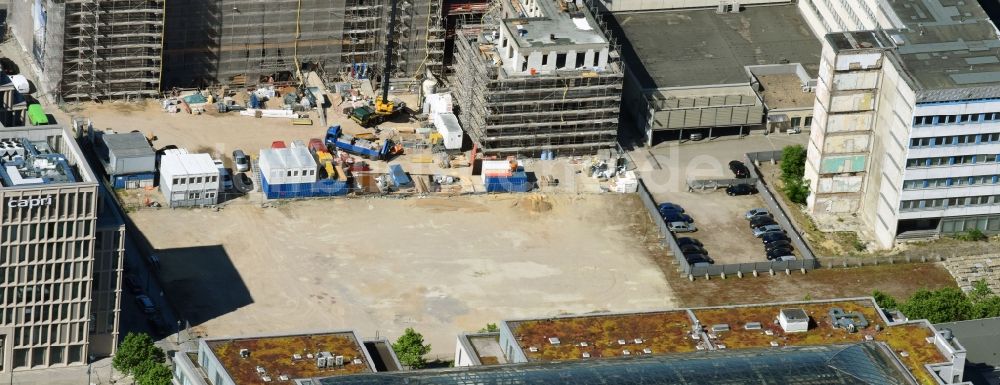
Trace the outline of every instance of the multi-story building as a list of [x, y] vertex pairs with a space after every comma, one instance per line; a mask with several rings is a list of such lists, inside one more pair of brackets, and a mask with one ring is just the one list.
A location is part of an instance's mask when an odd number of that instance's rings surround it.
[[[89, 332], [107, 328], [92, 329], [95, 265], [95, 237], [98, 219], [98, 182], [83, 157], [80, 148], [64, 128], [53, 126], [37, 126], [28, 128], [0, 128], [0, 253], [0, 338], [0, 364], [3, 372], [86, 364], [88, 357]], [[106, 309], [117, 306], [103, 303], [99, 306]], [[101, 292], [109, 286], [99, 284]]]
[[93, 284], [91, 318], [89, 328], [91, 334], [89, 355], [97, 357], [111, 356], [116, 352], [118, 342], [122, 293], [122, 273], [124, 268], [125, 224], [120, 208], [109, 190], [103, 188], [99, 189], [98, 214], [94, 245]]
[[[1000, 163], [996, 160], [1000, 150], [1000, 41], [997, 30], [977, 2], [948, 2], [941, 0], [903, 0], [891, 2], [850, 2], [854, 7], [817, 7], [822, 1], [800, 2], [806, 14], [816, 5], [811, 24], [816, 31], [834, 31], [825, 36], [806, 169], [811, 191], [807, 206], [821, 227], [851, 223], [879, 248], [891, 248], [897, 238], [959, 232], [977, 229], [986, 232], [1000, 232]], [[859, 17], [860, 23], [848, 23], [844, 18], [848, 9], [860, 9], [862, 16], [870, 11], [875, 17]], [[847, 28], [874, 27], [864, 20], [875, 20], [878, 30], [838, 32]], [[839, 19], [828, 11], [834, 9]]]
[[517, 0], [504, 3], [503, 17], [494, 19], [486, 25], [458, 30], [455, 40], [455, 74], [452, 89], [456, 97], [461, 123], [474, 142], [486, 153], [535, 155], [547, 150], [562, 154], [590, 154], [616, 145], [623, 76], [620, 60], [613, 41], [605, 33], [607, 25], [580, 1]]
[[[591, 314], [501, 321], [497, 333], [460, 334], [456, 347], [455, 366], [469, 369], [465, 374], [488, 379], [502, 378], [514, 382], [528, 378], [548, 384], [623, 384], [627, 383], [714, 384], [913, 384], [965, 384], [966, 350], [950, 333], [942, 332], [925, 320], [908, 320], [888, 317], [872, 298], [845, 299], [624, 313]], [[414, 373], [412, 378], [445, 377], [450, 373]], [[344, 381], [337, 384], [365, 384], [361, 381]], [[427, 381], [434, 383], [455, 383], [448, 381]]]

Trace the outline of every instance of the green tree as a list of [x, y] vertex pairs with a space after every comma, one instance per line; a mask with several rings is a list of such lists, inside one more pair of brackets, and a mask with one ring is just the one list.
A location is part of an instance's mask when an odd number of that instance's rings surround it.
[[898, 304], [895, 298], [888, 294], [883, 292], [876, 289], [877, 290], [873, 290], [872, 295], [879, 307], [883, 309], [898, 309]]
[[782, 151], [782, 156], [780, 164], [780, 168], [782, 173], [781, 178], [784, 180], [800, 179], [804, 177], [806, 157], [807, 155], [806, 149], [800, 145], [786, 146]]
[[488, 323], [485, 327], [480, 329], [478, 333], [494, 333], [499, 332], [499, 327], [494, 323]]
[[117, 370], [127, 374], [131, 374], [145, 362], [162, 363], [165, 357], [165, 355], [161, 348], [155, 346], [152, 339], [148, 334], [142, 333], [129, 333], [120, 345], [112, 361], [112, 366]]
[[989, 318], [1000, 317], [1000, 296], [993, 295], [989, 297], [973, 303], [972, 318]]
[[807, 183], [800, 178], [800, 179], [786, 181], [783, 188], [785, 193], [792, 202], [800, 204], [805, 204], [809, 194], [809, 187]]
[[138, 385], [171, 385], [172, 373], [170, 369], [164, 365], [159, 363], [156, 363], [140, 374], [136, 375], [136, 381]]
[[921, 289], [916, 292], [903, 304], [899, 308], [909, 319], [926, 319], [932, 323], [952, 322], [969, 319], [973, 314], [973, 305], [969, 298], [959, 289], [950, 287], [932, 291]]
[[987, 299], [994, 294], [985, 280], [978, 280], [973, 283], [973, 288], [968, 294], [969, 298], [974, 302], [978, 302]]
[[413, 369], [419, 369], [427, 365], [423, 355], [430, 353], [431, 345], [424, 345], [424, 339], [422, 335], [411, 328], [407, 328], [404, 332], [393, 345], [393, 349], [402, 364]]

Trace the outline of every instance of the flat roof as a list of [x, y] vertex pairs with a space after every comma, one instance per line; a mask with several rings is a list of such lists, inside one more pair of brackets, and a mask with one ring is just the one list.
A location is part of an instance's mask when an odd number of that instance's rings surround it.
[[[796, 346], [813, 346], [863, 343], [867, 341], [882, 342], [889, 346], [896, 356], [921, 384], [934, 384], [934, 379], [923, 365], [946, 362], [946, 358], [928, 338], [934, 336], [934, 329], [926, 321], [889, 325], [872, 298], [849, 299], [775, 304], [683, 309], [654, 312], [569, 316], [545, 319], [504, 321], [530, 362], [583, 359], [583, 351], [590, 352], [590, 358], [627, 355], [650, 355], [690, 352], [696, 350], [723, 350], [764, 348], [779, 349]], [[790, 308], [802, 309], [810, 318], [809, 331], [785, 333], [777, 321], [779, 311]], [[828, 311], [836, 307], [847, 313], [861, 313], [870, 324], [853, 333], [834, 327]], [[708, 338], [708, 343], [694, 336], [692, 325], [696, 322], [701, 326]], [[713, 325], [728, 325], [727, 331], [714, 331]], [[550, 344], [549, 338], [558, 338], [559, 345]], [[587, 346], [581, 346], [580, 342], [587, 342]]]
[[471, 353], [475, 354], [481, 365], [489, 365], [506, 364], [508, 363], [502, 349], [499, 344], [499, 333], [495, 332], [491, 333], [473, 333], [460, 335], [467, 347], [471, 349]]
[[782, 5], [748, 6], [737, 14], [717, 14], [715, 9], [670, 10], [638, 13], [626, 12], [614, 14], [619, 36], [625, 36], [620, 41], [625, 61], [644, 89], [747, 83], [751, 79], [743, 67], [751, 65], [801, 63], [811, 77], [816, 77], [822, 46], [801, 16], [795, 4]]
[[756, 75], [761, 85], [761, 89], [760, 94], [766, 106], [770, 109], [813, 108], [816, 96], [815, 93], [803, 91], [803, 85], [801, 80], [796, 74], [789, 73], [781, 74]]
[[[528, 48], [540, 48], [571, 47], [575, 45], [607, 44], [607, 40], [600, 27], [586, 8], [577, 8], [575, 3], [562, 0], [534, 0], [533, 4], [537, 6], [541, 16], [504, 19], [503, 23], [518, 46]], [[516, 0], [510, 0], [524, 9], [526, 5]], [[557, 3], [566, 8], [558, 7]]]
[[214, 174], [219, 172], [217, 166], [209, 154], [195, 154], [183, 152], [168, 152], [161, 158], [160, 171], [161, 175], [168, 177], [194, 175]]
[[[863, 31], [829, 34], [827, 38], [836, 50], [876, 48], [888, 49], [893, 59], [901, 65], [918, 94], [918, 101], [958, 100], [1000, 96], [1000, 41], [995, 27], [982, 7], [975, 1], [931, 0], [899, 0], [886, 3], [893, 11], [895, 30], [875, 31]], [[963, 90], [959, 92], [941, 92], [949, 90]]]
[[144, 134], [137, 132], [128, 133], [106, 134], [101, 135], [102, 140], [107, 148], [117, 157], [121, 158], [130, 157], [155, 156], [155, 153], [146, 138]]
[[56, 125], [39, 126], [0, 127], [0, 189], [37, 188], [41, 185], [51, 185], [85, 183], [96, 183], [96, 178], [86, 162], [80, 149], [75, 140], [64, 127]]
[[1000, 369], [1000, 322], [1000, 318], [988, 318], [937, 324], [934, 326], [940, 330], [949, 329], [967, 350], [967, 362], [972, 364], [988, 366], [994, 369]]
[[[274, 383], [282, 383], [279, 376], [286, 375], [289, 380], [372, 372], [371, 365], [354, 333], [349, 331], [324, 333], [204, 340], [207, 345], [236, 384], [263, 383], [257, 369], [261, 366]], [[316, 356], [322, 352], [328, 352], [335, 356], [343, 356], [344, 365], [322, 368], [317, 367]], [[245, 359], [241, 355], [241, 349], [247, 349], [249, 354]], [[301, 356], [297, 360], [294, 355]]]

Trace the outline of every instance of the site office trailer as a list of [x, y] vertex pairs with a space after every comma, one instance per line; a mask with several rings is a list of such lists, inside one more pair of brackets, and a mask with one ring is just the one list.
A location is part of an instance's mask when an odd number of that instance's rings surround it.
[[95, 182], [67, 183], [0, 188], [0, 293], [0, 373], [15, 370], [80, 365], [87, 364], [91, 309], [92, 286], [97, 210], [98, 188]]

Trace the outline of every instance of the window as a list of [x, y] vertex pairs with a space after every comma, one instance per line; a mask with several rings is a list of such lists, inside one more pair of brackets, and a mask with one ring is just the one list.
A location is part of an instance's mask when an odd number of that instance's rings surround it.
[[543, 66], [547, 66], [549, 61], [549, 56], [551, 55], [545, 54], [543, 55], [542, 56], [542, 60], [541, 65]]
[[181, 184], [181, 179], [179, 178], [173, 178], [172, 180], [172, 184], [175, 185]]
[[555, 63], [557, 68], [563, 68], [566, 66], [567, 54], [563, 53], [558, 53], [556, 56], [556, 63]]
[[812, 117], [810, 116], [806, 116], [808, 117], [805, 117], [803, 126], [806, 127], [811, 127], [812, 119]]
[[801, 122], [801, 118], [799, 117], [794, 117], [792, 118], [791, 119], [791, 127], [794, 128], [799, 127], [799, 126]]

